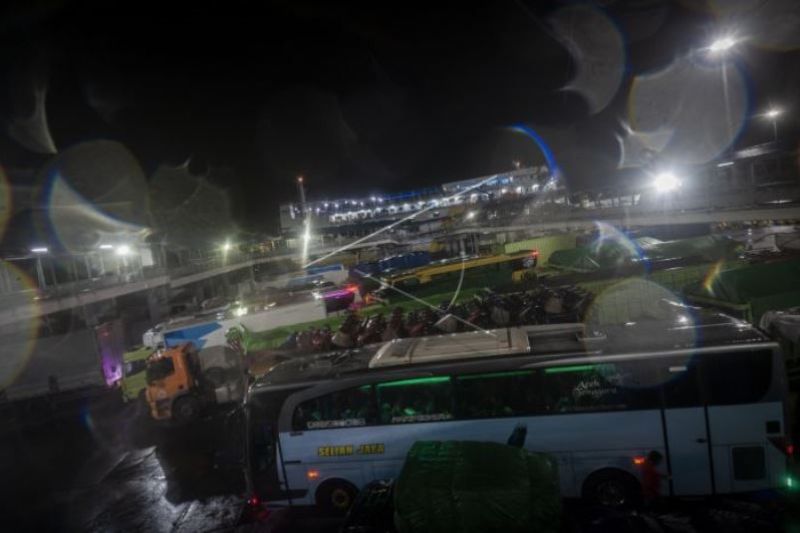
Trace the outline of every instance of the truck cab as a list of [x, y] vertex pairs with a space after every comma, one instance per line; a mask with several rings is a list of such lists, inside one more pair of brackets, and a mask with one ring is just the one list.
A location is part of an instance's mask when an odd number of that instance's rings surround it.
[[183, 343], [155, 353], [148, 359], [145, 378], [147, 385], [145, 394], [152, 417], [157, 420], [171, 420], [179, 423], [191, 421], [197, 417], [205, 405], [222, 404], [241, 400], [244, 394], [245, 380], [244, 366], [241, 356], [229, 347], [217, 346], [198, 350], [193, 343]]
[[155, 353], [148, 361], [146, 372], [146, 397], [152, 417], [157, 420], [173, 420], [181, 422], [185, 422], [196, 418], [205, 402], [202, 392], [199, 364], [197, 358], [197, 351], [191, 343], [186, 343], [179, 346]]

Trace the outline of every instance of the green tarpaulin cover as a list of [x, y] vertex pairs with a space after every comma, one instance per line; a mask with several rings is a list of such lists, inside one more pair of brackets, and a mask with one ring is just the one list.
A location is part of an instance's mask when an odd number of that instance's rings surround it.
[[544, 454], [532, 454], [522, 449], [497, 443], [450, 441], [419, 441], [410, 449], [395, 488], [395, 525], [400, 533], [446, 532], [460, 533], [501, 531], [506, 532], [557, 532], [560, 524], [560, 496], [555, 462]]

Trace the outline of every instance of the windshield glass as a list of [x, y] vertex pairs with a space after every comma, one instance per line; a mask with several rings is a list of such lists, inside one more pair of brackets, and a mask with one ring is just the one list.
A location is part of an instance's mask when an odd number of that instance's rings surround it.
[[146, 379], [149, 384], [163, 379], [174, 373], [174, 363], [172, 358], [162, 358], [154, 361], [147, 365], [146, 374]]
[[0, 458], [3, 531], [226, 531], [271, 528], [288, 531], [613, 531], [624, 527], [696, 531], [800, 531], [800, 467], [795, 463], [800, 407], [800, 0], [513, 0], [471, 3], [286, 0], [147, 5], [123, 0], [9, 0], [0, 4]]

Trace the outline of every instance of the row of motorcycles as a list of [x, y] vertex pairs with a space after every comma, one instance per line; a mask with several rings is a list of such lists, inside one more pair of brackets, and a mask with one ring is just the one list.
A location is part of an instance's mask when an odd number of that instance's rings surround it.
[[381, 312], [362, 318], [356, 311], [350, 311], [341, 326], [334, 332], [327, 326], [292, 333], [279, 348], [283, 350], [310, 353], [357, 347], [403, 338], [526, 325], [578, 322], [582, 319], [591, 302], [591, 293], [572, 285], [556, 287], [541, 286], [529, 291], [506, 294], [499, 294], [486, 289], [467, 302], [451, 305], [447, 301], [437, 307], [405, 312], [400, 307], [394, 308], [387, 318]]

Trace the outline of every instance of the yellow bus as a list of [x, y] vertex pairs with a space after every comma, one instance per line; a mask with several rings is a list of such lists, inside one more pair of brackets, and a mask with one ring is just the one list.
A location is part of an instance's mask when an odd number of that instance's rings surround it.
[[[499, 254], [483, 256], [471, 256], [447, 259], [382, 279], [387, 286], [397, 288], [407, 292], [432, 294], [456, 289], [462, 277], [461, 288], [467, 288], [481, 286], [500, 286], [535, 278], [535, 268], [538, 263], [539, 252], [535, 249], [508, 254]], [[391, 296], [391, 288], [384, 291], [387, 296]]]

